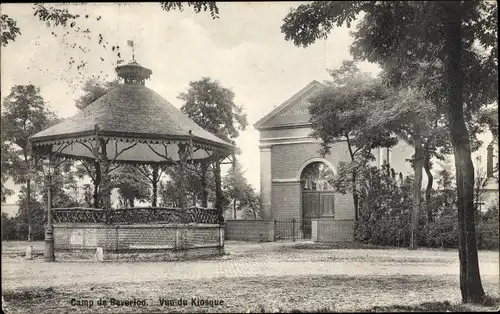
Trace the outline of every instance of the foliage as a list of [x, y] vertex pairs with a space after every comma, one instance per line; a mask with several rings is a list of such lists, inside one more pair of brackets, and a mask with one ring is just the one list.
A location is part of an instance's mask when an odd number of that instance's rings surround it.
[[[204, 76], [201, 80], [190, 82], [188, 91], [179, 95], [178, 98], [184, 101], [181, 111], [184, 113], [200, 126], [211, 133], [228, 142], [233, 142], [233, 140], [239, 136], [239, 130], [245, 130], [248, 123], [246, 115], [243, 111], [241, 106], [236, 105], [234, 101], [235, 94], [231, 90], [224, 87], [218, 82]], [[215, 201], [215, 207], [222, 211], [227, 198], [223, 195], [218, 193], [222, 190], [221, 184], [220, 165], [220, 161], [216, 161], [213, 166], [215, 183], [214, 187]], [[201, 190], [203, 193], [201, 202], [204, 206], [207, 204], [210, 193], [208, 189], [207, 178], [208, 165], [204, 164], [198, 173], [200, 177]]]
[[202, 11], [206, 12], [208, 10], [212, 18], [215, 19], [219, 17], [219, 10], [215, 2], [208, 1], [200, 2], [192, 2], [186, 1], [188, 2], [162, 2], [160, 3], [163, 10], [167, 11], [178, 10], [183, 11], [184, 6], [192, 7], [195, 13], [199, 13]]
[[344, 61], [340, 68], [329, 72], [333, 81], [328, 83], [328, 87], [310, 100], [311, 104], [309, 108], [313, 131], [312, 135], [322, 139], [322, 148], [321, 152], [324, 156], [330, 152], [329, 144], [341, 137], [346, 137], [351, 147], [353, 158], [357, 153], [366, 159], [372, 159], [371, 149], [379, 147], [389, 147], [395, 145], [396, 139], [383, 129], [370, 129], [366, 127], [367, 115], [372, 102], [387, 98], [390, 94], [388, 90], [381, 80], [373, 78], [367, 73], [362, 73], [353, 61]]
[[6, 198], [13, 194], [13, 190], [6, 187], [5, 184], [9, 178], [7, 173], [7, 169], [11, 167], [10, 163], [12, 162], [11, 158], [13, 157], [11, 150], [11, 144], [5, 140], [5, 133], [3, 130], [3, 122], [0, 126], [2, 128], [1, 135], [0, 133], [1, 139], [1, 170], [2, 168], [1, 175], [1, 201], [2, 203], [6, 201]]
[[499, 239], [500, 235], [499, 232], [500, 228], [499, 223], [499, 210], [498, 206], [492, 206], [484, 213], [479, 213], [478, 218], [477, 226], [478, 236], [478, 247], [481, 249], [486, 249], [497, 250], [500, 246]]
[[38, 88], [33, 85], [17, 85], [12, 88], [10, 93], [3, 101], [4, 110], [2, 113], [2, 128], [4, 140], [12, 144], [12, 152], [17, 156], [12, 161], [12, 165], [7, 170], [9, 174], [16, 183], [26, 182], [28, 171], [28, 161], [30, 156], [29, 145], [29, 137], [47, 127], [56, 120], [55, 114], [48, 110]]
[[226, 141], [231, 142], [231, 140], [239, 136], [239, 130], [245, 130], [248, 123], [241, 106], [236, 105], [234, 101], [235, 94], [231, 90], [224, 87], [218, 82], [204, 76], [201, 80], [190, 82], [188, 91], [181, 94], [177, 97], [185, 102], [181, 108], [181, 110], [200, 126], [206, 130]]
[[1, 43], [3, 47], [7, 46], [9, 42], [10, 41], [14, 41], [17, 36], [17, 35], [21, 35], [21, 33], [19, 27], [17, 27], [17, 22], [7, 15], [3, 13], [0, 17], [0, 31], [2, 32], [1, 37]]
[[[2, 131], [2, 146], [6, 146], [8, 150], [2, 153], [3, 157], [7, 157], [7, 161], [2, 163], [2, 171], [17, 184], [26, 184], [28, 196], [26, 199], [30, 200], [30, 190], [31, 176], [41, 172], [40, 166], [32, 156], [29, 140], [30, 136], [42, 130], [57, 120], [55, 114], [48, 110], [38, 88], [31, 84], [29, 85], [15, 85], [8, 96], [4, 98], [3, 103], [4, 110], [1, 117]], [[28, 209], [28, 224], [32, 223], [29, 207]]]
[[360, 201], [360, 216], [356, 225], [355, 238], [359, 241], [374, 244], [396, 246], [408, 246], [410, 239], [410, 223], [412, 178], [408, 177], [401, 183], [398, 184], [389, 174], [385, 164], [383, 169], [378, 169], [374, 167], [367, 168], [360, 179], [359, 189]]
[[72, 27], [74, 24], [74, 20], [80, 17], [79, 15], [74, 15], [69, 13], [67, 9], [60, 9], [52, 7], [47, 6], [42, 4], [34, 4], [33, 8], [34, 12], [34, 16], [38, 17], [40, 21], [45, 22], [46, 26], [49, 27], [57, 26], [61, 26], [66, 27], [71, 20], [70, 26]]
[[358, 196], [355, 184], [360, 171], [373, 159], [372, 149], [379, 147], [390, 147], [396, 144], [397, 138], [391, 135], [390, 131], [376, 125], [372, 128], [368, 123], [370, 114], [373, 110], [372, 104], [390, 97], [390, 91], [382, 81], [372, 77], [367, 73], [361, 72], [354, 61], [344, 61], [339, 69], [329, 71], [332, 79], [324, 90], [310, 100], [311, 104], [309, 108], [311, 126], [313, 130], [312, 136], [322, 139], [321, 155], [330, 154], [330, 145], [339, 138], [345, 138], [350, 158], [350, 163], [345, 165], [339, 165], [339, 168], [345, 169], [349, 168], [350, 176], [342, 176], [343, 179], [341, 183], [343, 193], [348, 190], [352, 192], [355, 211], [355, 219], [359, 219]]
[[[33, 240], [44, 240], [44, 227], [46, 220], [46, 206], [43, 205], [42, 202], [34, 198], [32, 198], [30, 202], [30, 210], [32, 217], [33, 224], [32, 228], [32, 232]], [[28, 232], [28, 213], [26, 197], [25, 193], [21, 192], [21, 195], [17, 203], [19, 206], [19, 210], [15, 218], [16, 224], [16, 231], [18, 240], [25, 239]]]
[[[361, 211], [360, 218], [356, 224], [355, 235], [357, 241], [377, 245], [406, 247], [409, 243], [410, 231], [410, 224], [412, 177], [407, 177], [401, 185], [388, 176], [385, 169], [380, 170], [375, 168], [371, 168], [364, 172], [363, 181], [360, 190], [360, 203]], [[420, 216], [419, 223], [420, 234], [419, 245], [426, 247], [439, 248], [458, 248], [458, 232], [457, 198], [453, 175], [446, 169], [439, 172], [438, 181], [438, 189], [432, 191], [431, 206], [434, 216], [434, 221], [428, 221], [423, 214]], [[484, 212], [477, 212], [478, 249], [498, 249], [499, 241], [498, 209], [495, 205]]]
[[260, 218], [260, 198], [249, 183], [247, 181], [244, 175], [241, 164], [236, 163], [235, 167], [229, 171], [223, 180], [223, 188], [225, 197], [231, 202], [228, 205], [232, 203], [234, 207], [234, 216], [236, 216], [236, 211], [241, 211], [245, 219], [246, 218], [251, 218], [255, 219]]
[[9, 217], [6, 213], [2, 212], [1, 215], [1, 239], [2, 241], [9, 240], [15, 240], [19, 239], [19, 238], [16, 231], [16, 222], [14, 217]]
[[164, 181], [160, 181], [158, 192], [160, 198], [160, 202], [159, 203], [160, 207], [179, 207], [177, 191], [175, 184], [172, 180], [169, 180], [165, 182]]
[[150, 185], [148, 179], [143, 176], [135, 166], [131, 165], [122, 165], [110, 174], [110, 180], [112, 183], [112, 187], [118, 188], [122, 206], [134, 207], [134, 200], [145, 201], [150, 201]]
[[310, 46], [317, 38], [325, 38], [334, 26], [349, 25], [363, 11], [364, 16], [356, 31], [352, 33], [354, 40], [351, 50], [355, 58], [378, 63], [391, 74], [391, 81], [407, 87], [422, 70], [421, 64], [430, 64], [435, 75], [422, 75], [424, 83], [420, 83], [428, 99], [436, 105], [436, 109], [446, 115], [454, 152], [458, 194], [460, 285], [463, 301], [477, 303], [485, 296], [480, 277], [475, 233], [474, 200], [474, 168], [471, 157], [470, 127], [475, 133], [478, 125], [471, 122], [471, 115], [480, 108], [498, 98], [498, 47], [497, 40], [498, 8], [497, 3], [488, 1], [446, 1], [442, 2], [422, 1], [397, 1], [385, 2], [345, 1], [339, 2], [315, 2], [299, 6], [288, 14], [281, 29], [287, 40], [293, 40], [296, 45]]

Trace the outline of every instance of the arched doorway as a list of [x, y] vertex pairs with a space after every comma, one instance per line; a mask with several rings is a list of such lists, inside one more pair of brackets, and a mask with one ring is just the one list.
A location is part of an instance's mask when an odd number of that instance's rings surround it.
[[331, 183], [333, 179], [334, 174], [333, 170], [324, 163], [320, 161], [315, 161], [307, 165], [303, 170], [301, 174], [302, 200], [303, 238], [311, 238], [311, 218], [329, 217], [333, 217], [334, 213], [334, 190]]

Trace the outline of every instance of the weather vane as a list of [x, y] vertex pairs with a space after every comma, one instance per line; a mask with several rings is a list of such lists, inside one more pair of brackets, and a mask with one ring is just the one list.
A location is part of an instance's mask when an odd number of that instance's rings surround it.
[[128, 40], [127, 42], [128, 46], [132, 47], [132, 60], [135, 61], [135, 54], [134, 41], [132, 40]]

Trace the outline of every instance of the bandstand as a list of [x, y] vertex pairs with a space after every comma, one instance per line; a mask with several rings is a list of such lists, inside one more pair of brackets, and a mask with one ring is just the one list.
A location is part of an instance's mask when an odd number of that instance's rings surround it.
[[[219, 254], [223, 251], [224, 235], [222, 208], [216, 203], [214, 209], [186, 206], [183, 177], [189, 166], [198, 163], [206, 165], [219, 163], [224, 160], [234, 160], [234, 146], [203, 129], [158, 94], [145, 86], [145, 81], [150, 78], [152, 71], [134, 62], [116, 67], [116, 72], [123, 82], [73, 116], [32, 136], [30, 140], [34, 159], [45, 161], [44, 171], [48, 178], [48, 192], [45, 261], [54, 261], [56, 253], [80, 251], [93, 252], [101, 249], [106, 259], [140, 253], [162, 253], [169, 258]], [[166, 165], [176, 167], [180, 178], [178, 186], [180, 192], [178, 208], [157, 207], [154, 201], [152, 207], [112, 208], [110, 194], [110, 172], [122, 164], [151, 165], [152, 177], [158, 178], [158, 169]], [[60, 162], [67, 159], [85, 161], [94, 166], [98, 179], [101, 201], [96, 203], [94, 208], [52, 208], [50, 193], [50, 174]], [[215, 176], [217, 190], [216, 194], [220, 195], [220, 167]]]

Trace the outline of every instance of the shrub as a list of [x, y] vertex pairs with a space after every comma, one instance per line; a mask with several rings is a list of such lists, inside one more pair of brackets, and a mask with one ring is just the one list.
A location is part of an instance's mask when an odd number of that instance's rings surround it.
[[[396, 246], [405, 247], [409, 245], [410, 233], [411, 199], [412, 178], [408, 177], [400, 184], [390, 177], [386, 168], [381, 170], [374, 167], [366, 170], [362, 176], [362, 182], [359, 187], [360, 209], [359, 218], [355, 225], [355, 240], [360, 242], [386, 246]], [[438, 182], [440, 186], [438, 190], [432, 191], [432, 196], [429, 207], [432, 213], [432, 220], [428, 221], [426, 211], [427, 205], [423, 199], [419, 224], [420, 235], [419, 240], [419, 246], [439, 248], [458, 248], [458, 211], [456, 207], [456, 194], [451, 175], [446, 170], [441, 172]], [[485, 212], [476, 212], [476, 232], [479, 249], [499, 249], [499, 212], [498, 207], [494, 206]]]

